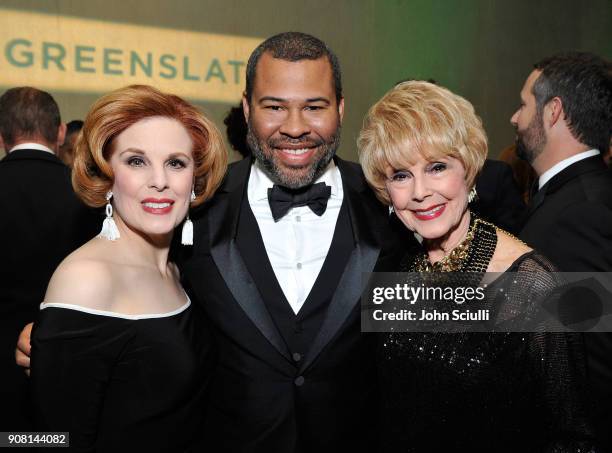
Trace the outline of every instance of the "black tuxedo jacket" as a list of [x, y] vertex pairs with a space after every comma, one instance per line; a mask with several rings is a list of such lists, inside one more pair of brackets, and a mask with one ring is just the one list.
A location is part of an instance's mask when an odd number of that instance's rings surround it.
[[[575, 163], [557, 174], [540, 190], [544, 192], [535, 196], [529, 209], [526, 223], [519, 237], [552, 260], [561, 271], [570, 272], [612, 272], [612, 174], [602, 161], [601, 156], [594, 156]], [[612, 423], [612, 334], [585, 334], [589, 377], [594, 392], [595, 406], [595, 424], [598, 429], [598, 440], [605, 444], [608, 449], [603, 451], [612, 451], [612, 434], [610, 430]]]
[[512, 168], [505, 162], [487, 159], [484, 164], [483, 168], [476, 180], [477, 199], [471, 204], [471, 209], [484, 219], [493, 223], [497, 226], [514, 234], [518, 234], [523, 226], [526, 209], [522, 197], [512, 173]]
[[[218, 347], [218, 364], [210, 389], [210, 410], [203, 442], [214, 444], [216, 451], [273, 452], [293, 452], [360, 451], [369, 449], [376, 430], [373, 425], [376, 418], [373, 405], [375, 400], [374, 344], [372, 335], [361, 334], [359, 304], [363, 273], [372, 271], [383, 249], [402, 254], [389, 226], [387, 208], [378, 202], [366, 184], [359, 165], [336, 159], [341, 175], [350, 222], [350, 248], [344, 269], [338, 269], [339, 279], [335, 282], [318, 331], [304, 354], [296, 359], [268, 309], [270, 301], [263, 298], [265, 285], [278, 285], [273, 273], [262, 280], [261, 271], [251, 272], [237, 242], [238, 229], [250, 172], [251, 161], [246, 159], [231, 166], [225, 181], [212, 200], [194, 215], [194, 245], [190, 256], [183, 259], [182, 268], [185, 285], [196, 301], [202, 305], [211, 323]], [[252, 241], [263, 242], [256, 224], [252, 232]], [[259, 257], [263, 267], [270, 267], [266, 253]]]
[[101, 224], [103, 217], [97, 216], [77, 199], [73, 191], [70, 180], [70, 170], [54, 155], [45, 151], [22, 149], [8, 154], [0, 162], [0, 251], [2, 258], [0, 262], [0, 339], [2, 372], [13, 383], [4, 385], [2, 414], [9, 415], [9, 421], [0, 425], [8, 429], [23, 429], [24, 425], [16, 426], [17, 414], [25, 407], [14, 401], [14, 409], [9, 401], [7, 408], [6, 398], [13, 400], [19, 395], [15, 388], [25, 375], [14, 364], [14, 350], [17, 336], [25, 324], [34, 320], [52, 274], [64, 257], [95, 235]]

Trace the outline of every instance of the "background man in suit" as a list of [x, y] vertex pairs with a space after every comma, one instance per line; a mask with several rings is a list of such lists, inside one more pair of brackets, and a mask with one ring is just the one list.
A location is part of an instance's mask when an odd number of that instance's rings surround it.
[[30, 87], [8, 89], [0, 98], [0, 137], [7, 154], [0, 162], [0, 248], [3, 252], [0, 267], [0, 330], [1, 364], [4, 381], [0, 395], [2, 403], [0, 426], [3, 430], [26, 430], [28, 425], [23, 410], [27, 408], [24, 402], [25, 375], [14, 364], [14, 344], [18, 334], [25, 324], [34, 320], [44, 296], [47, 284], [54, 270], [64, 257], [94, 235], [101, 224], [86, 207], [79, 202], [72, 190], [69, 170], [55, 155], [64, 138], [66, 128], [61, 122], [58, 106], [50, 94]]
[[[585, 53], [568, 53], [547, 58], [536, 64], [521, 92], [521, 106], [510, 120], [517, 132], [517, 154], [529, 162], [537, 173], [539, 190], [533, 197], [528, 210], [528, 218], [520, 236], [527, 243], [547, 256], [563, 271], [612, 271], [612, 176], [604, 164], [600, 151], [605, 151], [610, 143], [612, 123], [612, 68], [610, 63], [594, 55]], [[589, 377], [596, 403], [595, 421], [599, 439], [608, 450], [612, 449], [611, 435], [612, 415], [612, 334], [585, 334], [587, 348]]]
[[301, 33], [282, 33], [263, 42], [249, 58], [243, 105], [248, 125], [248, 143], [255, 157], [233, 164], [216, 196], [194, 215], [194, 247], [181, 268], [193, 298], [202, 303], [216, 333], [219, 363], [211, 384], [211, 397], [205, 442], [213, 442], [221, 451], [288, 452], [362, 451], [369, 448], [368, 437], [374, 435], [375, 378], [371, 337], [360, 333], [359, 303], [362, 273], [372, 271], [385, 241], [391, 239], [387, 208], [378, 202], [368, 187], [358, 165], [335, 158], [344, 108], [340, 70], [337, 58], [327, 46], [317, 38]]

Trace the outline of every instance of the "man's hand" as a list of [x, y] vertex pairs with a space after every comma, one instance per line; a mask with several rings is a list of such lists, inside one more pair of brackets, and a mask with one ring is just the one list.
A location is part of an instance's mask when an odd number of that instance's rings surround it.
[[33, 323], [29, 323], [24, 327], [19, 336], [15, 353], [15, 357], [17, 365], [23, 367], [25, 372], [29, 377], [30, 373], [30, 357], [31, 351], [30, 340]]

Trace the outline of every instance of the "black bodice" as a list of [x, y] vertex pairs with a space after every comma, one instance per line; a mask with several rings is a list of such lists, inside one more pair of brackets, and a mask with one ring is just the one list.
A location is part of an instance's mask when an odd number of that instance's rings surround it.
[[212, 357], [211, 342], [202, 316], [195, 305], [187, 305], [172, 314], [134, 319], [53, 306], [42, 309], [32, 337], [32, 384], [36, 429], [42, 431], [69, 431], [72, 451], [116, 452], [120, 451], [187, 452], [199, 442], [205, 413], [204, 401], [206, 386], [211, 374]]

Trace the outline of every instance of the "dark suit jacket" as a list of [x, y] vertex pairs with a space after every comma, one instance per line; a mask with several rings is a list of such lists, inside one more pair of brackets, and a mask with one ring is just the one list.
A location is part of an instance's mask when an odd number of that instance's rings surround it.
[[[519, 237], [551, 259], [561, 271], [612, 272], [612, 175], [603, 162], [600, 156], [594, 156], [575, 163], [556, 175], [540, 190], [544, 192], [534, 197], [536, 204], [529, 207], [527, 221]], [[612, 451], [612, 437], [610, 427], [612, 427], [612, 334], [585, 334], [585, 341], [587, 348], [589, 379], [593, 387], [596, 404], [595, 423], [599, 429], [598, 438], [607, 445], [608, 451]]]
[[[372, 272], [382, 249], [390, 247], [394, 240], [388, 225], [388, 209], [378, 202], [366, 184], [358, 165], [337, 159], [351, 222], [353, 248], [328, 306], [320, 329], [305, 355], [298, 362], [294, 359], [272, 318], [257, 286], [267, 282], [255, 282], [235, 241], [241, 204], [245, 196], [251, 161], [246, 159], [231, 166], [225, 181], [213, 199], [194, 216], [194, 243], [192, 255], [181, 265], [186, 286], [194, 298], [203, 305], [215, 332], [219, 361], [211, 386], [210, 412], [204, 442], [212, 442], [216, 451], [272, 452], [361, 451], [369, 448], [368, 440], [373, 434], [375, 388], [373, 336], [360, 333], [360, 314], [359, 303], [363, 272]], [[252, 232], [254, 240], [262, 240], [258, 230]], [[270, 285], [276, 276], [268, 275]]]
[[499, 227], [513, 234], [518, 234], [523, 226], [526, 209], [523, 199], [512, 173], [512, 168], [505, 162], [487, 159], [481, 172], [476, 181], [477, 199], [471, 204], [471, 209], [485, 219]]
[[575, 163], [553, 177], [542, 189], [544, 197], [539, 205], [529, 207], [526, 223], [520, 235], [522, 239], [552, 260], [561, 271], [589, 271], [612, 272], [612, 176], [599, 155]]
[[[44, 151], [23, 149], [15, 151], [4, 157], [0, 162], [0, 246], [2, 257], [0, 264], [0, 335], [2, 374], [14, 376], [13, 386], [24, 375], [14, 364], [14, 352], [17, 336], [25, 324], [34, 320], [44, 296], [48, 282], [58, 264], [73, 250], [95, 235], [101, 224], [102, 217], [96, 216], [78, 200], [73, 191], [70, 180], [70, 171], [56, 156]], [[13, 400], [18, 396], [14, 388], [5, 384], [6, 397]], [[3, 413], [8, 415], [13, 411], [6, 406], [6, 401], [3, 396]], [[8, 423], [15, 428], [16, 417], [14, 413]], [[1, 427], [9, 429], [4, 422]]]

